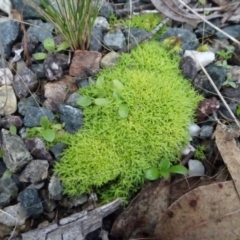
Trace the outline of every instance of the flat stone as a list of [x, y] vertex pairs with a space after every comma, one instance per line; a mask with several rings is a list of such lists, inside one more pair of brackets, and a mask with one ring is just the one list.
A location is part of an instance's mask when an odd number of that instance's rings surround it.
[[71, 65], [70, 64], [69, 74], [72, 76], [79, 76], [79, 75], [84, 78], [96, 74], [100, 69], [100, 61], [102, 56], [101, 53], [94, 51], [86, 51], [78, 50], [74, 52], [74, 54]]
[[113, 51], [112, 51], [108, 53], [101, 59], [101, 67], [104, 68], [114, 67], [116, 64], [118, 59], [119, 59], [120, 56], [121, 55]]
[[17, 99], [15, 95], [15, 93], [12, 87], [13, 86], [9, 86], [3, 85], [5, 86], [0, 87], [0, 115], [9, 115], [15, 113], [17, 109]]
[[3, 142], [2, 146], [3, 154], [3, 160], [9, 170], [14, 173], [22, 169], [26, 164], [32, 160], [32, 156], [31, 155], [24, 144], [22, 140], [19, 136], [15, 135], [13, 135], [8, 131], [4, 129], [2, 129], [2, 136]]
[[22, 172], [19, 178], [20, 181], [23, 182], [27, 182], [36, 183], [43, 180], [47, 178], [48, 174], [48, 172], [49, 164], [47, 160], [32, 160], [25, 168]]
[[5, 85], [11, 85], [13, 82], [13, 75], [9, 68], [0, 68], [0, 86], [7, 84]]

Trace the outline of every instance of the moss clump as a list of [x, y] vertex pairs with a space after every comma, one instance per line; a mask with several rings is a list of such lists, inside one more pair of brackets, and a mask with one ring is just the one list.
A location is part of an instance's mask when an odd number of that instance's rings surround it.
[[[115, 68], [102, 70], [99, 76], [105, 79], [100, 87], [94, 84], [80, 90], [80, 94], [92, 98], [103, 98], [108, 100], [108, 104], [104, 106], [91, 105], [84, 108], [85, 122], [84, 128], [74, 135], [69, 143], [69, 148], [65, 151], [61, 160], [55, 166], [55, 171], [62, 180], [65, 188], [65, 193], [72, 195], [94, 191], [98, 193], [103, 202], [107, 202], [119, 197], [127, 200], [132, 193], [139, 189], [145, 181], [143, 172], [151, 167], [158, 167], [162, 158], [170, 159], [173, 163], [177, 161], [182, 147], [186, 145], [189, 139], [188, 128], [189, 123], [193, 121], [193, 114], [201, 97], [197, 94], [183, 77], [178, 69], [179, 59], [170, 55], [159, 43], [152, 41], [141, 45], [129, 54], [123, 54]], [[121, 118], [118, 112], [119, 106], [124, 103], [128, 108], [128, 114], [127, 118]], [[112, 82], [117, 79], [124, 85], [119, 93]]]

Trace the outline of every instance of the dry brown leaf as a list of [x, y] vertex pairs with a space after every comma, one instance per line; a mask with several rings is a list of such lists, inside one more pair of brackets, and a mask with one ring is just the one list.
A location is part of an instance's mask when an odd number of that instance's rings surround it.
[[240, 233], [240, 203], [233, 181], [227, 181], [197, 188], [181, 197], [170, 206], [157, 224], [155, 231], [154, 239], [159, 240], [201, 240], [205, 239], [210, 240], [234, 240], [239, 239]]
[[111, 231], [111, 235], [115, 237], [121, 237], [128, 240], [132, 237], [136, 238], [145, 237], [149, 237], [153, 235], [155, 227], [159, 217], [163, 214], [169, 205], [168, 201], [169, 191], [170, 186], [169, 181], [163, 180], [158, 180], [148, 184], [135, 198], [128, 207], [115, 221]]
[[240, 149], [235, 139], [234, 138], [230, 138], [228, 133], [224, 127], [223, 129], [223, 126], [218, 124], [216, 129], [214, 133], [214, 135], [216, 139], [216, 144], [223, 159], [230, 173], [235, 185], [237, 191], [239, 196], [240, 196]]

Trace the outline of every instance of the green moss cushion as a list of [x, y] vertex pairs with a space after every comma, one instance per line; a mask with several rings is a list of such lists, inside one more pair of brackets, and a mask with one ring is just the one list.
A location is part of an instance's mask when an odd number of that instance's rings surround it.
[[[115, 68], [102, 70], [99, 76], [101, 81], [80, 90], [81, 95], [87, 96], [93, 100], [99, 98], [105, 100], [104, 106], [93, 104], [84, 108], [85, 122], [85, 127], [69, 139], [69, 147], [64, 153], [62, 159], [55, 166], [55, 171], [62, 180], [66, 194], [73, 195], [83, 193], [97, 192], [103, 201], [107, 202], [119, 197], [127, 199], [144, 184], [144, 172], [151, 167], [157, 167], [163, 158], [169, 158], [173, 163], [177, 161], [181, 150], [187, 143], [189, 139], [188, 126], [192, 121], [197, 104], [201, 98], [183, 77], [178, 69], [179, 59], [171, 55], [157, 42], [152, 41], [141, 45], [129, 54], [123, 54]], [[119, 111], [122, 105], [122, 113], [120, 118]]]

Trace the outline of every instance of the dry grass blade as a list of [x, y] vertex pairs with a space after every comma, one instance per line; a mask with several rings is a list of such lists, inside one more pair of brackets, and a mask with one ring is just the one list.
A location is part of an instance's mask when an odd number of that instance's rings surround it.
[[100, 0], [91, 1], [87, 0], [58, 0], [51, 4], [49, 4], [42, 0], [40, 2], [43, 7], [38, 6], [37, 4], [30, 0], [27, 0], [28, 4], [35, 8], [45, 19], [55, 27], [56, 32], [62, 36], [64, 40], [68, 42], [72, 50], [84, 50], [88, 49], [93, 25], [98, 13], [100, 5]]

